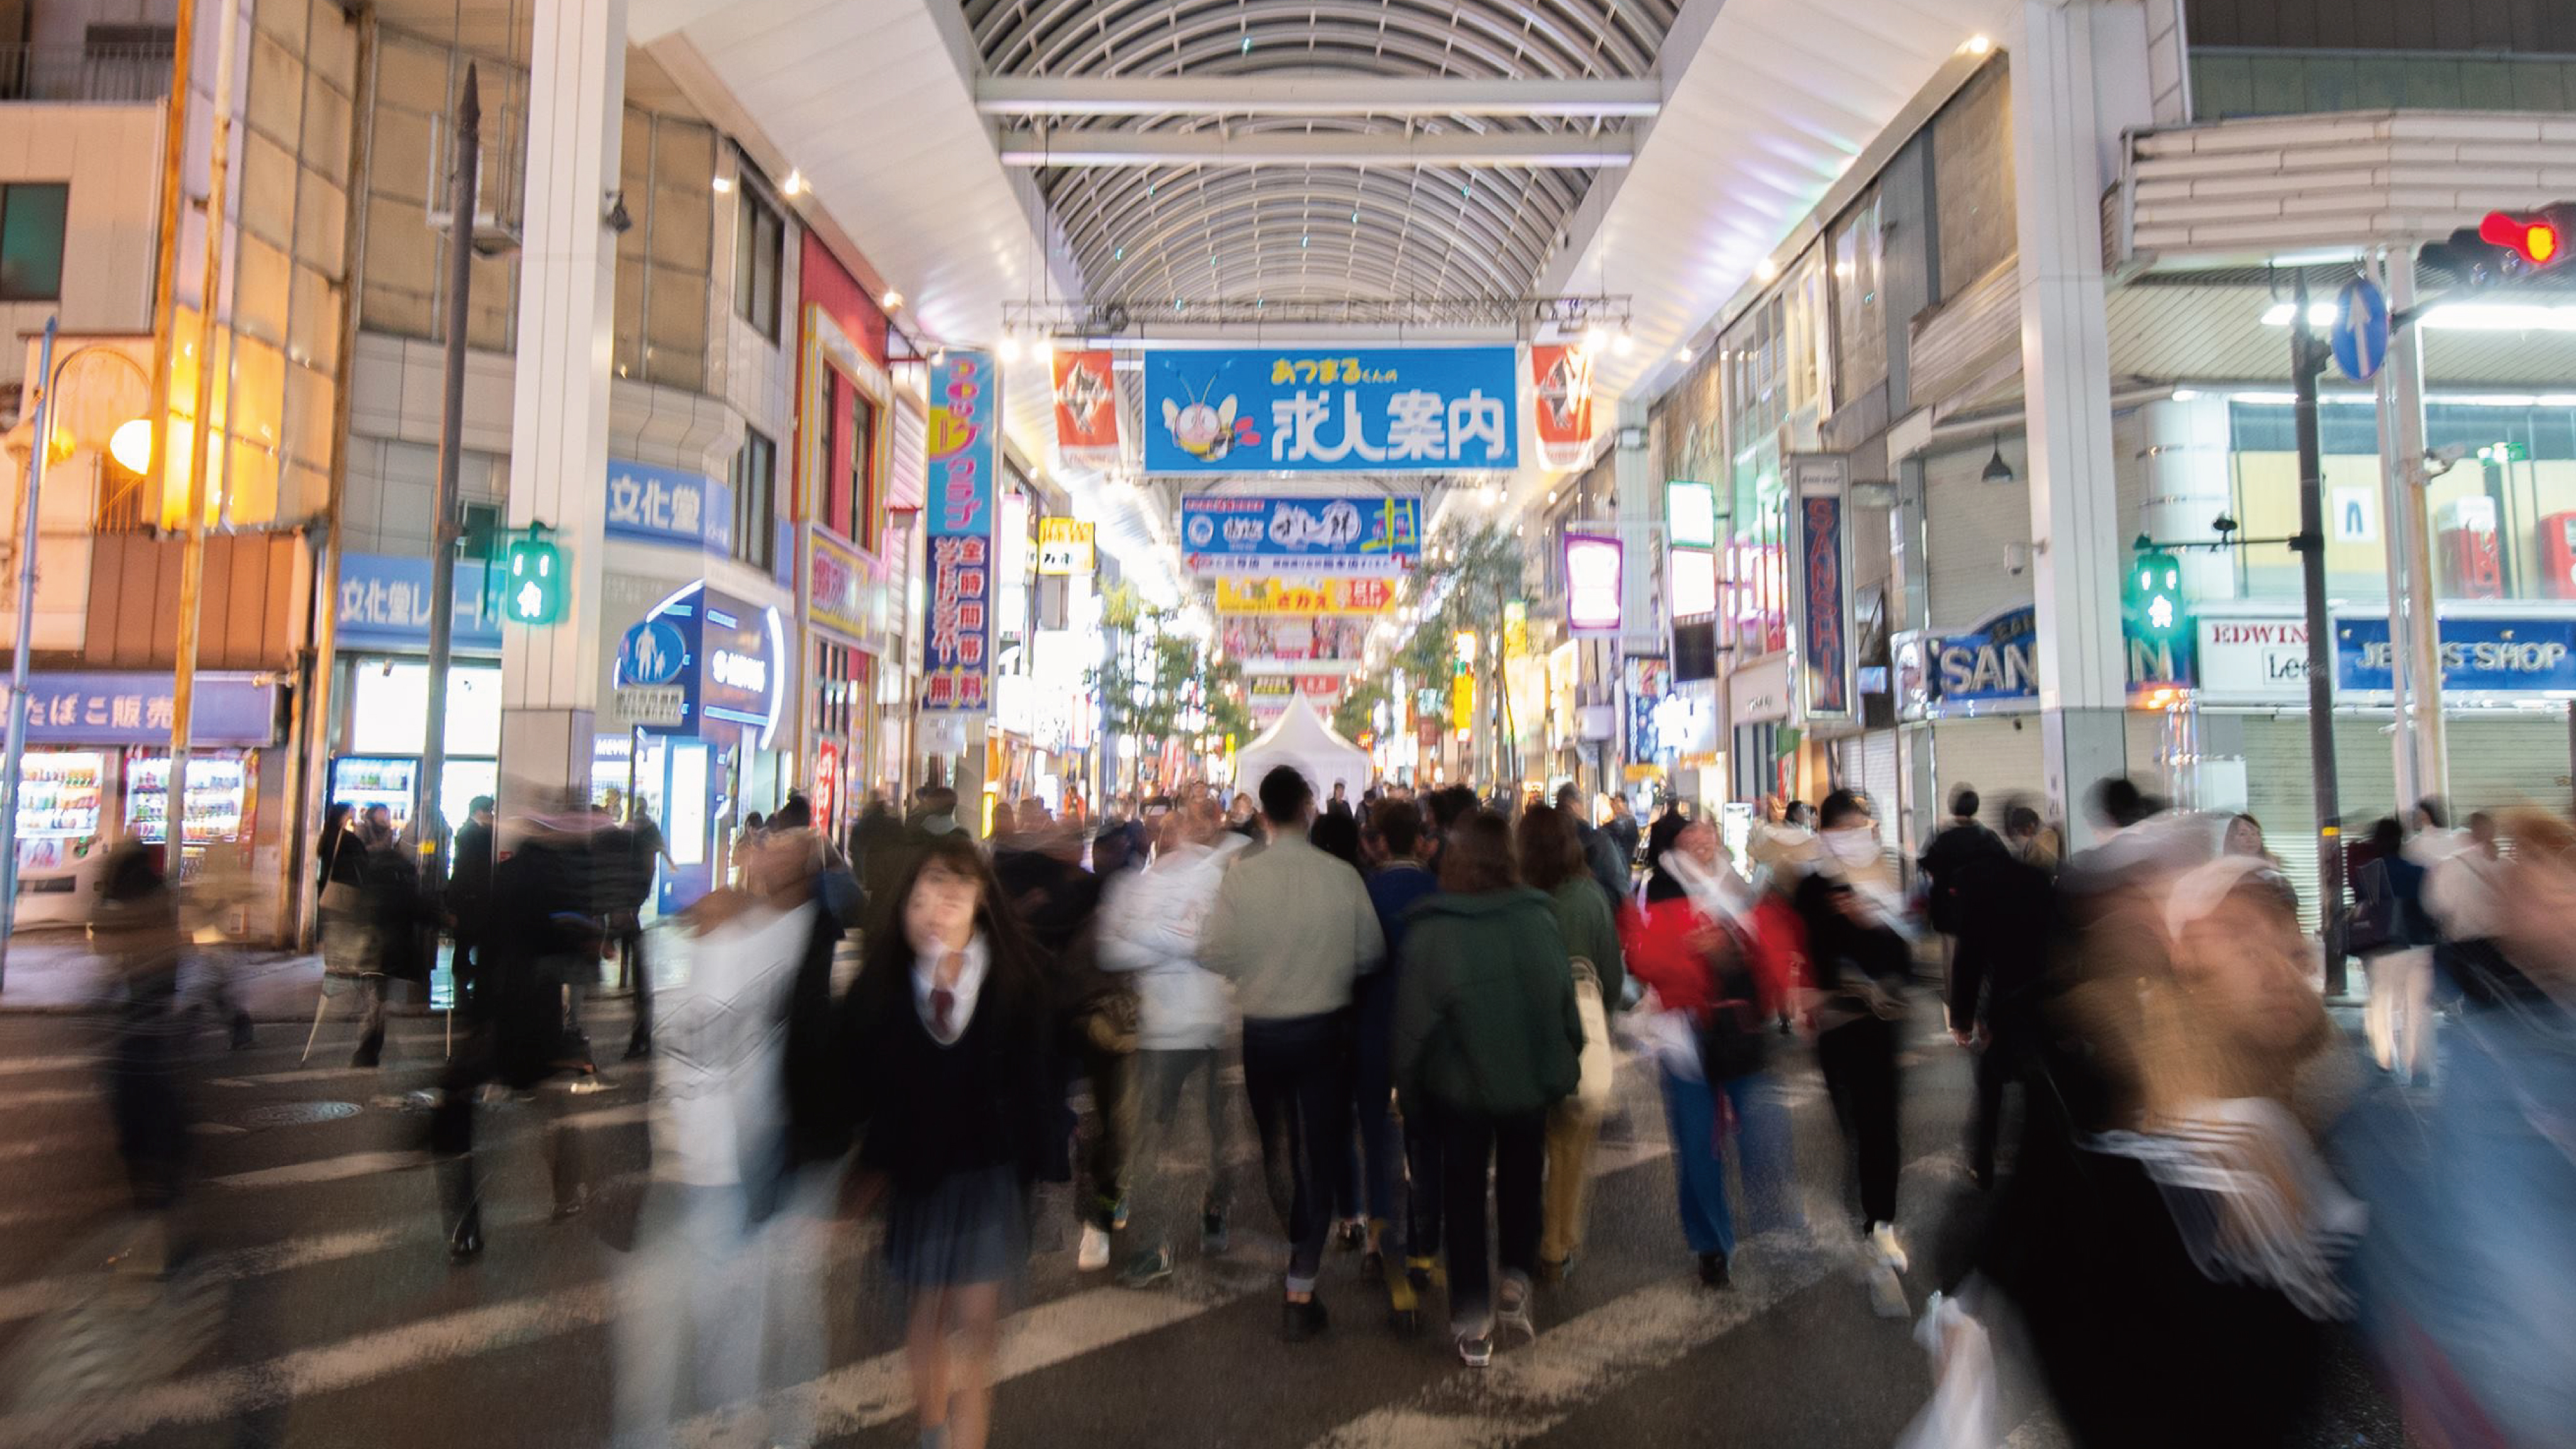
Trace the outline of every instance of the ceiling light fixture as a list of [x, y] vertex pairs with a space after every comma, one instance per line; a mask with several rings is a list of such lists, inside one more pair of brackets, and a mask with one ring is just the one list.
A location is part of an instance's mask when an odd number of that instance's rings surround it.
[[2016, 476], [2012, 468], [2002, 457], [2000, 451], [2000, 437], [1998, 433], [1994, 439], [1992, 456], [1981, 473], [1981, 480], [1989, 484], [2008, 484], [2014, 481]]
[[897, 289], [889, 288], [883, 295], [881, 299], [882, 310], [891, 311], [899, 309], [904, 305], [904, 295]]
[[1992, 40], [1984, 34], [1974, 34], [1959, 47], [1963, 52], [1972, 55], [1986, 55], [1992, 48]]
[[1752, 273], [1759, 282], [1768, 283], [1776, 279], [1779, 274], [1779, 268], [1770, 258], [1764, 257], [1756, 262]]
[[731, 177], [719, 175], [712, 178], [712, 188], [715, 194], [722, 195], [731, 193], [734, 188], [734, 182]]
[[1613, 338], [1612, 349], [1615, 354], [1623, 357], [1629, 355], [1632, 350], [1633, 344], [1631, 338], [1627, 332], [1623, 330]]
[[1694, 350], [1685, 344], [1676, 350], [1675, 360], [1682, 364], [1688, 364], [1694, 360]]
[[797, 198], [807, 191], [807, 183], [800, 169], [791, 168], [780, 187], [782, 195], [789, 198]]

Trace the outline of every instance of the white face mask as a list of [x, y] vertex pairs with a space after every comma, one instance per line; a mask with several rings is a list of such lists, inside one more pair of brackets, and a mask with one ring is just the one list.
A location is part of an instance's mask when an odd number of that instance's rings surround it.
[[1876, 862], [1882, 855], [1874, 824], [1864, 824], [1858, 826], [1839, 828], [1822, 832], [1820, 837], [1837, 860], [1848, 866], [1859, 866]]

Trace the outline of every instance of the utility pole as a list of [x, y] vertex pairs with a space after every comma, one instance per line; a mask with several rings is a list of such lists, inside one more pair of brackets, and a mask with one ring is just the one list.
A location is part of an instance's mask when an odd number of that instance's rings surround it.
[[[214, 87], [206, 209], [206, 242], [198, 322], [197, 364], [183, 550], [173, 702], [172, 744], [165, 809], [165, 843], [169, 876], [173, 881], [184, 879], [187, 779], [193, 729], [193, 698], [200, 636], [215, 359], [215, 319], [220, 294], [233, 85], [240, 0], [224, 0], [218, 11], [217, 67]], [[171, 98], [173, 107], [185, 106], [185, 90]], [[228, 414], [237, 397], [229, 386], [226, 392]]]
[[2300, 477], [2300, 532], [2292, 544], [2301, 556], [2307, 638], [2308, 714], [2318, 841], [2318, 885], [2321, 933], [2324, 947], [2326, 996], [2346, 995], [2344, 854], [2341, 839], [2332, 704], [2333, 645], [2326, 589], [2324, 510], [2317, 382], [2329, 354], [2316, 340], [2308, 315], [2309, 293], [2303, 270], [2295, 287], [2292, 347], [2296, 442]]
[[33, 430], [17, 544], [14, 653], [9, 687], [5, 766], [0, 766], [0, 988], [5, 988], [6, 948], [14, 929], [19, 879], [17, 829], [20, 781], [25, 750], [26, 710], [36, 571], [36, 540], [40, 494], [48, 456], [54, 384], [53, 360], [59, 317], [49, 317], [41, 340]]
[[2403, 549], [2405, 647], [2401, 656], [2409, 660], [2408, 726], [2415, 753], [2415, 788], [2420, 794], [2447, 799], [2449, 791], [2441, 661], [2425, 487], [2426, 436], [2422, 339], [2416, 293], [2417, 249], [2411, 243], [2390, 249], [2386, 271], [2392, 337], [2386, 368], [2390, 381], [2391, 414], [2381, 425], [2394, 433], [2400, 483], [2397, 501], [2402, 518], [2392, 519], [2387, 546]]
[[442, 421], [433, 509], [427, 683], [427, 714], [413, 834], [426, 867], [432, 899], [444, 897], [447, 836], [442, 794], [446, 746], [446, 707], [452, 652], [462, 415], [470, 294], [473, 229], [479, 166], [479, 96], [477, 68], [469, 63], [457, 109], [449, 257]]

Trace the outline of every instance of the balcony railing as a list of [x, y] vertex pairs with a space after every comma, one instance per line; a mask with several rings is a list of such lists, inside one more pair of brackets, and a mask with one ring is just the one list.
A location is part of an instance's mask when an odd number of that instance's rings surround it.
[[156, 101], [167, 95], [172, 75], [173, 47], [166, 42], [73, 45], [0, 44], [0, 102], [57, 102], [134, 103]]

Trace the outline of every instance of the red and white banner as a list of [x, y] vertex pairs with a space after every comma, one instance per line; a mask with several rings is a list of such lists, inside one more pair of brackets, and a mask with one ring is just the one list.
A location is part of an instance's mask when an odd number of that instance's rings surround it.
[[1052, 360], [1055, 427], [1061, 461], [1068, 466], [1095, 468], [1115, 467], [1121, 460], [1118, 413], [1110, 352], [1106, 351], [1055, 351]]
[[1543, 467], [1562, 470], [1581, 466], [1592, 434], [1592, 385], [1590, 356], [1583, 347], [1565, 344], [1533, 344], [1529, 349], [1534, 406], [1531, 411]]

